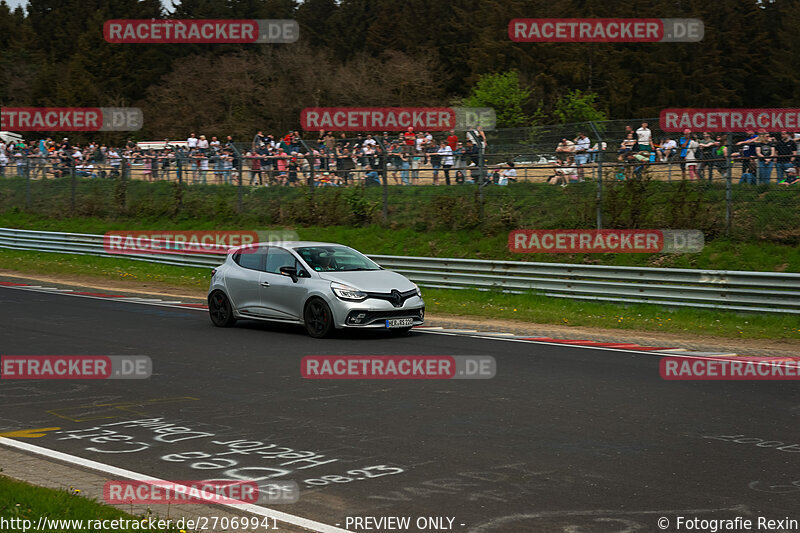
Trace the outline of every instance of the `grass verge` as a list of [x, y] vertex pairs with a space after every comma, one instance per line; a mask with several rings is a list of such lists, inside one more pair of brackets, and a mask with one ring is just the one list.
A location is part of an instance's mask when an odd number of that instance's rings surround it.
[[[626, 305], [552, 298], [534, 294], [507, 294], [494, 291], [423, 289], [428, 311], [468, 316], [514, 319], [543, 324], [551, 324], [715, 336], [728, 338], [773, 339], [800, 339], [800, 329], [795, 315], [761, 314], [749, 314], [724, 311], [670, 308], [647, 304]], [[101, 279], [160, 284], [166, 286], [197, 291], [201, 298], [209, 285], [209, 269], [169, 266], [122, 259], [0, 249], [0, 268], [35, 274], [74, 276], [89, 276]]]
[[[800, 245], [763, 241], [743, 242], [720, 238], [707, 241], [702, 252], [689, 254], [521, 254], [508, 251], [508, 231], [489, 232], [478, 229], [409, 228], [374, 224], [366, 226], [292, 226], [301, 239], [344, 243], [368, 254], [463, 258], [607, 265], [722, 270], [740, 270], [790, 272], [800, 272]], [[183, 219], [175, 220], [165, 217], [104, 219], [95, 217], [57, 218], [28, 213], [8, 211], [0, 214], [0, 227], [81, 233], [103, 234], [108, 231], [166, 230], [262, 230], [271, 228], [259, 224], [239, 221], [222, 223], [213, 219]], [[272, 226], [274, 230], [284, 226]]]
[[[0, 475], [0, 520], [3, 524], [2, 531], [29, 531], [38, 527], [40, 518], [51, 520], [49, 524], [42, 523], [42, 531], [57, 531], [61, 533], [74, 533], [105, 530], [119, 532], [177, 533], [181, 530], [175, 527], [165, 528], [150, 527], [147, 516], [133, 516], [113, 507], [82, 497], [79, 489], [59, 490], [35, 486]], [[111, 528], [111, 522], [102, 522], [117, 520], [117, 527]], [[57, 524], [53, 521], [63, 521]]]

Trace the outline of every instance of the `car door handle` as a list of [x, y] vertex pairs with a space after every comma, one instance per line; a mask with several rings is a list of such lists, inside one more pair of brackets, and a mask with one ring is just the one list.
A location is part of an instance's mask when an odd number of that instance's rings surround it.
[[264, 281], [259, 284], [263, 287], [268, 287], [270, 286], [269, 282]]

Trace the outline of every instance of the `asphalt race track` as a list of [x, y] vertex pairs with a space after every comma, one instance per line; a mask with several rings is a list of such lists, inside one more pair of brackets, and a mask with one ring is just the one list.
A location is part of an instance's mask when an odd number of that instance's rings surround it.
[[[366, 332], [344, 334], [329, 340], [311, 340], [301, 328], [241, 322], [233, 329], [213, 328], [205, 312], [0, 287], [0, 352], [4, 355], [148, 355], [153, 361], [153, 376], [144, 380], [0, 381], [0, 431], [58, 426], [62, 429], [35, 440], [34, 444], [163, 479], [182, 480], [228, 477], [295, 480], [302, 488], [298, 503], [274, 506], [281, 511], [344, 528], [347, 516], [450, 517], [453, 531], [476, 532], [569, 531], [658, 531], [657, 519], [678, 516], [721, 519], [733, 517], [800, 518], [800, 445], [800, 395], [795, 381], [664, 381], [659, 377], [658, 355], [418, 332], [402, 339]], [[305, 355], [493, 355], [497, 362], [497, 376], [487, 380], [310, 380], [300, 377], [300, 360]]]

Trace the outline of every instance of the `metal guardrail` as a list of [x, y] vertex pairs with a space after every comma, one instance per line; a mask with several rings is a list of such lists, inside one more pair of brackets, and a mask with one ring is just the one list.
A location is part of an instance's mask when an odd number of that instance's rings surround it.
[[[641, 303], [698, 308], [710, 308], [740, 311], [800, 314], [800, 274], [786, 273], [630, 267], [510, 261], [495, 261], [371, 255], [372, 259], [384, 267], [397, 271], [424, 287], [457, 289], [470, 288], [502, 290], [509, 292], [534, 292], [551, 297], [629, 303]], [[121, 258], [190, 267], [214, 267], [221, 263], [224, 252], [214, 253], [124, 254], [110, 253], [105, 249], [102, 235], [67, 233], [0, 228], [0, 248], [5, 248]]]

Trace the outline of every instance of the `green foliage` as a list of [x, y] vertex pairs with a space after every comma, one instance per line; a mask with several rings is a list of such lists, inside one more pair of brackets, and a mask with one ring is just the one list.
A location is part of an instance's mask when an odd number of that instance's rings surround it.
[[522, 111], [531, 95], [529, 90], [521, 87], [519, 75], [515, 70], [498, 73], [481, 76], [476, 85], [472, 88], [469, 96], [462, 101], [463, 105], [469, 107], [491, 107], [495, 109], [497, 123], [497, 127], [503, 128], [525, 126], [530, 124], [531, 118]]
[[373, 220], [380, 207], [380, 203], [376, 201], [370, 201], [366, 196], [364, 190], [358, 187], [355, 187], [348, 190], [345, 196], [345, 200], [350, 209], [355, 224], [362, 225]]
[[[165, 15], [159, 0], [29, 0], [27, 11], [0, 3], [0, 106], [140, 106], [145, 112], [145, 128], [134, 136], [183, 138], [193, 129], [209, 134], [252, 138], [254, 128], [277, 133], [298, 128], [299, 109], [310, 106], [439, 106], [459, 98], [496, 108], [500, 126], [529, 126], [539, 101], [543, 112], [570, 123], [597, 119], [596, 110], [618, 118], [656, 116], [663, 107], [763, 107], [792, 107], [800, 98], [800, 43], [796, 36], [800, 7], [798, 0], [724, 2], [685, 0], [670, 3], [667, 15], [661, 3], [602, 3], [592, 0], [563, 0], [555, 4], [541, 0], [471, 0], [380, 2], [365, 0], [175, 0], [172, 15]], [[240, 44], [121, 45], [104, 42], [101, 29], [104, 20], [164, 18], [254, 19], [296, 19], [300, 26], [300, 42], [287, 47]], [[705, 23], [705, 39], [697, 43], [515, 43], [507, 37], [507, 22], [539, 12], [562, 18], [698, 18]], [[100, 137], [105, 143], [120, 142], [124, 134], [105, 134]], [[73, 133], [69, 137], [82, 143], [90, 135]]]
[[592, 92], [583, 92], [578, 89], [568, 91], [557, 100], [553, 114], [559, 123], [563, 124], [580, 122], [599, 121], [608, 120], [605, 113], [597, 109], [597, 101], [599, 94]]
[[[84, 528], [90, 523], [99, 528], [102, 523], [108, 524], [110, 520], [124, 520], [126, 527], [113, 529], [119, 533], [178, 533], [178, 528], [173, 524], [169, 529], [149, 527], [147, 519], [151, 516], [152, 511], [136, 516], [124, 512], [112, 506], [104, 505], [94, 500], [84, 497], [82, 487], [71, 487], [67, 490], [59, 490], [31, 485], [27, 483], [0, 476], [0, 517], [7, 523], [11, 523], [12, 527], [3, 531], [22, 530], [25, 526], [19, 521], [16, 529], [11, 520], [29, 521], [35, 525], [42, 518], [54, 520], [63, 520], [64, 524], [57, 529], [61, 533], [77, 533], [86, 529], [74, 527], [73, 520], [85, 520]], [[152, 515], [154, 519], [167, 519], [156, 515]], [[45, 525], [43, 530], [53, 531]], [[51, 256], [57, 256], [60, 254], [44, 254]], [[54, 257], [50, 261], [59, 261]], [[113, 258], [108, 265], [113, 264]], [[83, 262], [91, 263], [91, 260]]]

